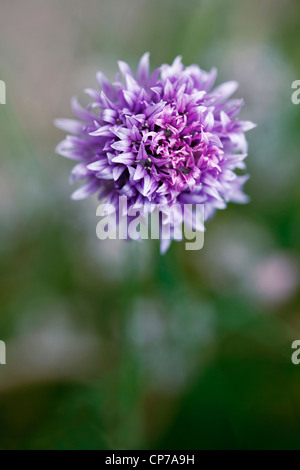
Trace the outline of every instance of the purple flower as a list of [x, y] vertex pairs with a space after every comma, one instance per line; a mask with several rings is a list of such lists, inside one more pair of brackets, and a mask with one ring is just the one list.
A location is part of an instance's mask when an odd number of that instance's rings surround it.
[[[247, 154], [247, 143], [244, 132], [256, 126], [251, 122], [236, 119], [244, 101], [230, 98], [239, 85], [233, 81], [227, 82], [211, 90], [217, 75], [216, 69], [207, 72], [194, 65], [185, 68], [178, 56], [171, 65], [164, 64], [150, 75], [149, 66], [149, 54], [145, 53], [141, 59], [135, 75], [126, 63], [119, 62], [120, 73], [112, 85], [100, 71], [97, 76], [101, 91], [85, 90], [93, 100], [86, 109], [82, 108], [75, 98], [72, 102], [73, 109], [79, 120], [60, 119], [55, 122], [57, 126], [70, 134], [57, 146], [57, 152], [66, 157], [78, 161], [71, 174], [71, 182], [84, 181], [83, 185], [73, 193], [72, 199], [83, 199], [97, 192], [100, 199], [114, 205], [118, 211], [119, 196], [126, 196], [129, 205], [143, 207], [146, 213], [151, 211], [151, 205], [158, 205], [164, 212], [174, 204], [204, 204], [206, 219], [212, 216], [216, 209], [224, 209], [229, 201], [241, 203], [247, 202], [247, 197], [243, 192], [243, 185], [249, 176], [236, 176], [234, 169], [245, 169], [244, 159]], [[165, 242], [163, 250], [168, 248]]]

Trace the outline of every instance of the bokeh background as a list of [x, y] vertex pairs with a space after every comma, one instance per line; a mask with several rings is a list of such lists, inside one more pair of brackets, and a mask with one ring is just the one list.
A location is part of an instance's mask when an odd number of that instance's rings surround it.
[[[0, 0], [0, 78], [7, 83], [7, 105], [0, 105], [0, 226], [0, 338], [7, 344], [7, 366], [0, 365], [0, 449], [300, 449], [300, 367], [291, 363], [291, 342], [300, 338], [299, 253], [300, 244], [299, 183], [300, 157], [300, 107], [291, 103], [291, 83], [300, 78], [300, 3], [295, 0], [108, 0]], [[100, 242], [96, 237], [96, 199], [72, 202], [68, 176], [73, 163], [53, 153], [63, 134], [52, 125], [55, 117], [71, 117], [70, 98], [75, 94], [84, 100], [82, 89], [96, 86], [95, 73], [100, 69], [112, 78], [117, 71], [116, 60], [123, 59], [135, 67], [142, 53], [150, 51], [153, 68], [182, 54], [184, 64], [196, 63], [205, 69], [218, 66], [218, 83], [235, 78], [241, 85], [235, 96], [246, 98], [241, 117], [257, 122], [258, 128], [248, 133], [250, 149], [247, 163], [251, 178], [245, 188], [252, 202], [245, 206], [231, 204], [208, 224], [203, 250], [186, 252], [183, 243], [174, 243], [164, 257], [159, 256], [157, 243]]]

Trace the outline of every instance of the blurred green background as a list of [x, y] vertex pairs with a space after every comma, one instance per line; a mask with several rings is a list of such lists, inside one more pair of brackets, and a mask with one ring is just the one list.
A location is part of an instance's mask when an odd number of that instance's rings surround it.
[[[100, 0], [0, 0], [0, 78], [7, 83], [7, 105], [0, 105], [0, 214], [1, 232], [0, 255], [0, 338], [7, 344], [7, 366], [0, 365], [0, 449], [300, 449], [300, 367], [291, 363], [291, 342], [300, 338], [299, 252], [300, 244], [299, 182], [300, 107], [291, 103], [291, 83], [300, 78], [300, 3], [295, 0], [202, 0]], [[114, 241], [100, 242], [96, 236], [96, 199], [72, 202], [68, 176], [73, 164], [53, 153], [64, 134], [53, 127], [53, 118], [72, 117], [69, 100], [74, 94], [83, 99], [82, 89], [96, 86], [95, 72], [100, 69], [112, 78], [117, 71], [116, 60], [123, 59], [135, 67], [142, 53], [150, 51], [153, 68], [182, 54], [184, 64], [196, 63], [205, 69], [218, 66], [218, 82], [234, 79], [241, 83], [235, 97], [246, 98], [241, 117], [257, 122], [258, 128], [248, 133], [249, 147], [248, 168], [251, 178], [245, 188], [252, 202], [245, 206], [230, 204], [226, 211], [222, 211], [208, 224], [202, 251], [185, 251], [183, 243], [173, 243], [166, 255], [160, 258], [156, 241], [128, 243]]]

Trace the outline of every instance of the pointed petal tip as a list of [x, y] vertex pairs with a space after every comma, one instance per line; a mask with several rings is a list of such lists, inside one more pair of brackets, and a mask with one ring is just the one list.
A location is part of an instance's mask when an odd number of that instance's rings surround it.
[[138, 79], [140, 83], [144, 84], [149, 80], [150, 72], [150, 54], [149, 52], [145, 52], [142, 56], [139, 62], [137, 69], [137, 79]]
[[140, 60], [140, 62], [144, 60], [146, 61], [147, 60], [150, 58], [150, 52], [148, 51], [146, 51], [142, 56]]
[[54, 119], [53, 122], [54, 127], [61, 129], [61, 123], [62, 119], [58, 118], [56, 119]]
[[171, 239], [165, 239], [161, 238], [160, 241], [160, 254], [163, 255], [166, 253], [169, 248], [171, 244]]
[[247, 121], [247, 127], [245, 131], [248, 131], [253, 129], [257, 127], [258, 126], [257, 124], [252, 122], [253, 121], [249, 121], [248, 123]]
[[55, 153], [59, 155], [60, 155], [61, 143], [59, 143], [55, 148]]

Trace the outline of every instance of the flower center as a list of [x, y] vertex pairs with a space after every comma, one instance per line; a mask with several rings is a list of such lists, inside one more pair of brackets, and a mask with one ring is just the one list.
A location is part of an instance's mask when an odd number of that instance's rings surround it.
[[174, 189], [179, 192], [188, 188], [193, 189], [200, 176], [200, 171], [196, 165], [202, 153], [202, 128], [200, 123], [193, 121], [189, 125], [189, 114], [185, 114], [179, 113], [175, 105], [167, 104], [160, 115], [149, 123], [142, 131], [142, 140], [147, 156], [141, 163], [148, 173], [161, 184], [165, 183]]

